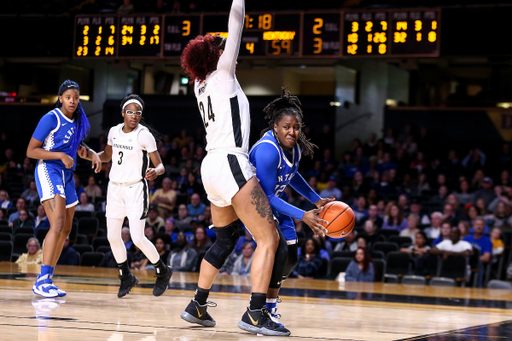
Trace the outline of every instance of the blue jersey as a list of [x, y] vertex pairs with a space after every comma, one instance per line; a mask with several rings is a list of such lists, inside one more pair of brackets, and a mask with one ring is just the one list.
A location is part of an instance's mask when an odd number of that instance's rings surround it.
[[250, 152], [250, 161], [256, 169], [257, 177], [268, 199], [274, 214], [278, 220], [281, 229], [285, 226], [294, 227], [292, 218], [302, 220], [305, 211], [291, 205], [287, 202], [288, 198], [284, 191], [288, 184], [312, 203], [317, 202], [320, 198], [309, 186], [299, 173], [297, 172], [302, 152], [299, 145], [295, 144], [291, 152], [287, 152], [282, 149], [274, 136], [272, 131], [269, 131], [254, 145]]
[[[76, 132], [76, 121], [68, 118], [63, 114], [59, 108], [56, 108], [42, 117], [32, 136], [35, 139], [43, 143], [42, 148], [45, 150], [53, 152], [61, 152], [65, 153], [74, 159], [74, 164], [70, 171], [75, 169], [77, 154], [77, 149], [71, 150], [71, 142], [73, 137]], [[66, 169], [62, 161], [60, 159], [56, 160], [44, 160], [45, 163], [51, 164]]]

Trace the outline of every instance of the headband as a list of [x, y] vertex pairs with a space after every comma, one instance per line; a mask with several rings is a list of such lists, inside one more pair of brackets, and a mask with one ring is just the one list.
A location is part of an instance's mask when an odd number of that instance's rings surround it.
[[78, 91], [79, 92], [80, 90], [79, 85], [73, 82], [72, 84], [64, 85], [64, 84], [59, 88], [59, 92], [58, 95], [61, 96], [65, 91], [73, 89]]
[[138, 104], [141, 108], [143, 111], [143, 106], [139, 100], [135, 99], [131, 99], [124, 103], [124, 104], [122, 109], [124, 110], [126, 106], [132, 103]]

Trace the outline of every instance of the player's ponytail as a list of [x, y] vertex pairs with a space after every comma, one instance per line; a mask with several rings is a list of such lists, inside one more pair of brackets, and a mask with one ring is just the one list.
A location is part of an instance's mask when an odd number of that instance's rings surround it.
[[[86, 138], [89, 133], [90, 129], [90, 124], [84, 111], [80, 101], [79, 102], [73, 114], [73, 119], [76, 120], [76, 130], [71, 141], [70, 147], [72, 151], [76, 152], [80, 143]], [[61, 96], [65, 91], [73, 89], [80, 92], [79, 86], [76, 82], [69, 80], [65, 80], [62, 84], [59, 89], [58, 95]], [[58, 98], [56, 105], [57, 108], [61, 108], [62, 104]]]
[[[131, 104], [132, 103], [140, 102], [138, 104], [140, 105], [142, 110], [144, 110], [145, 106], [144, 102], [140, 96], [136, 94], [130, 94], [125, 97], [121, 102], [120, 106], [123, 111], [128, 101], [132, 100]], [[140, 124], [147, 128], [149, 131], [154, 137], [156, 141], [160, 141], [163, 140], [164, 135], [158, 131], [155, 127], [150, 124], [146, 124], [145, 120], [143, 115], [139, 123]]]
[[[304, 126], [303, 119], [303, 114], [301, 108], [301, 103], [297, 96], [293, 96], [284, 86], [282, 89], [281, 96], [267, 105], [263, 110], [267, 114], [264, 118], [269, 120], [269, 127], [265, 128], [261, 133], [262, 137], [267, 131], [273, 131], [274, 127], [274, 124], [280, 121], [283, 115], [294, 115], [300, 118], [301, 124], [301, 128]], [[298, 143], [303, 150], [303, 154], [312, 158], [314, 153], [314, 149], [318, 147], [307, 139], [301, 129], [299, 136]]]

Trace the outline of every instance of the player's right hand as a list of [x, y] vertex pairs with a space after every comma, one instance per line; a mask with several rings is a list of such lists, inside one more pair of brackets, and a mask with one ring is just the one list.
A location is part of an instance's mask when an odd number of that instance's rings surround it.
[[64, 153], [62, 153], [63, 155], [61, 159], [61, 160], [64, 164], [67, 169], [70, 169], [74, 164], [74, 159], [68, 155]]
[[329, 222], [319, 218], [318, 213], [322, 210], [320, 209], [312, 209], [314, 210], [307, 211], [304, 215], [302, 219], [302, 221], [306, 223], [312, 230], [315, 234], [321, 237], [325, 235], [327, 233], [327, 229], [323, 226], [328, 224]]

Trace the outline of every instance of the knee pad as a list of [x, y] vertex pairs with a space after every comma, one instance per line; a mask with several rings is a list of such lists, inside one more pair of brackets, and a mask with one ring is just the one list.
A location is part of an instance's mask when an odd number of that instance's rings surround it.
[[216, 233], [217, 237], [213, 245], [209, 248], [204, 257], [204, 259], [214, 267], [220, 269], [234, 249], [237, 243], [240, 236], [239, 229], [241, 226], [241, 222], [242, 221], [238, 220], [224, 227], [213, 227], [213, 229]]
[[296, 265], [298, 261], [298, 245], [296, 244], [291, 244], [293, 245], [288, 245], [288, 257], [286, 265], [284, 269], [283, 275], [282, 278], [283, 281], [288, 278], [293, 269]]
[[270, 288], [275, 289], [280, 288], [282, 282], [282, 278], [284, 273], [285, 265], [287, 264], [288, 252], [288, 247], [287, 242], [279, 228], [277, 228], [280, 237], [278, 247], [275, 256], [274, 264], [272, 273], [269, 285]]

